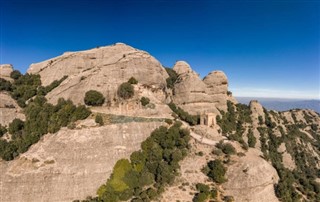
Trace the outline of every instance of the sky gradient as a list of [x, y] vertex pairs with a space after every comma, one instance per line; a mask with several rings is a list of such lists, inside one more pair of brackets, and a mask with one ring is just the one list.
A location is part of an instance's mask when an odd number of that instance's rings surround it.
[[77, 51], [122, 42], [148, 52], [159, 60], [164, 66], [172, 67], [177, 60], [185, 60], [203, 77], [212, 70], [223, 70], [229, 78], [229, 87], [235, 96], [270, 97], [291, 98], [320, 99], [320, 1], [306, 0], [302, 1], [292, 0], [219, 1], [215, 0], [206, 1], [202, 0], [162, 0], [152, 1], [146, 0], [128, 1], [99, 1], [81, 0], [75, 1], [55, 0], [0, 0], [1, 17], [0, 64], [13, 64], [16, 69], [25, 72], [31, 63], [39, 62], [62, 54], [67, 51]]

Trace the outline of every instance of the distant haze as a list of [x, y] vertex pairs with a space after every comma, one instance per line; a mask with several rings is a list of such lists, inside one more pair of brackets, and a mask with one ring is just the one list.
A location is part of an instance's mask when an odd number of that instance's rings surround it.
[[240, 103], [247, 104], [252, 100], [258, 100], [258, 102], [262, 104], [266, 109], [271, 110], [282, 111], [286, 111], [292, 109], [311, 109], [319, 113], [320, 113], [320, 100], [316, 100], [294, 99], [274, 98], [267, 98], [247, 97], [236, 97], [236, 98]]

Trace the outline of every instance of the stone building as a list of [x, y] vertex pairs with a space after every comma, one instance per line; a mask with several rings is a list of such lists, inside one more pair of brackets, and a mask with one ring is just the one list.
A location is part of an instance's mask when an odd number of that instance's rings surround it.
[[200, 117], [200, 125], [205, 125], [211, 127], [211, 126], [215, 126], [216, 124], [216, 114], [214, 113], [203, 113], [205, 114], [201, 114]]

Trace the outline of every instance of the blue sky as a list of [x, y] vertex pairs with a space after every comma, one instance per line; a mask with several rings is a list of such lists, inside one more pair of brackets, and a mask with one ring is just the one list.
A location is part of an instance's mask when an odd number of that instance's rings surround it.
[[76, 51], [122, 42], [140, 49], [147, 51], [154, 56], [165, 66], [172, 67], [177, 60], [185, 60], [203, 77], [212, 70], [222, 70], [228, 75], [231, 90], [235, 96], [248, 96], [294, 98], [313, 98], [320, 99], [320, 1], [308, 0], [301, 1], [293, 0], [232, 0], [219, 1], [215, 0], [161, 0], [151, 1], [147, 0], [103, 1], [77, 0], [79, 1], [65, 0], [1, 0], [1, 28], [0, 64], [11, 63], [24, 73], [31, 63], [39, 62], [59, 55], [67, 51]]

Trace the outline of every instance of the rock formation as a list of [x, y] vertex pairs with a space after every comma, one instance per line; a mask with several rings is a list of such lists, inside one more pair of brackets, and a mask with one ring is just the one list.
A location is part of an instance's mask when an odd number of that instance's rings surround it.
[[13, 66], [10, 64], [2, 64], [4, 65], [0, 65], [0, 78], [2, 78], [9, 81], [12, 81], [12, 77], [11, 79], [10, 75], [13, 70]]
[[90, 195], [95, 195], [97, 190], [108, 178], [116, 161], [122, 158], [128, 158], [132, 152], [140, 148], [140, 143], [150, 135], [151, 131], [163, 124], [163, 122], [149, 122], [145, 123], [136, 123], [116, 124], [99, 127], [91, 127], [73, 130], [63, 129], [57, 133], [44, 136], [40, 142], [33, 146], [25, 153], [13, 161], [7, 162], [0, 162], [0, 178], [1, 176], [0, 199], [1, 202], [37, 202], [50, 201], [69, 202], [78, 199], [83, 199]]
[[192, 70], [190, 66], [186, 62], [182, 61], [178, 61], [173, 68], [177, 73], [179, 77], [174, 87], [174, 92], [173, 101], [179, 106], [190, 113], [194, 114], [198, 114], [204, 112], [210, 112], [219, 113], [217, 109], [226, 110], [227, 106], [227, 100], [231, 100], [236, 103], [235, 99], [228, 96], [228, 81], [226, 75], [221, 71], [214, 71], [210, 73], [202, 80], [197, 73]]
[[227, 175], [228, 181], [224, 185], [226, 194], [234, 197], [235, 201], [248, 201], [271, 202], [279, 202], [278, 198], [274, 195], [274, 185], [278, 182], [279, 178], [277, 173], [275, 169], [266, 161], [259, 156], [259, 151], [254, 149], [250, 149], [244, 157], [234, 157], [235, 163], [231, 164], [228, 168]]
[[118, 99], [117, 94], [118, 87], [122, 82], [127, 82], [129, 78], [133, 77], [137, 79], [139, 83], [156, 89], [161, 89], [165, 88], [168, 75], [163, 67], [156, 59], [146, 52], [131, 47], [121, 43], [114, 44], [116, 45], [97, 48], [85, 51], [64, 53], [63, 55], [46, 61], [31, 65], [27, 73], [40, 74], [42, 83], [45, 87], [55, 80], [60, 80], [63, 76], [68, 75], [68, 77], [62, 84], [47, 95], [48, 101], [55, 103], [59, 97], [70, 99], [77, 104], [83, 104], [84, 93], [89, 90], [97, 90], [103, 93], [108, 101], [112, 102], [114, 99]]
[[8, 93], [4, 92], [0, 92], [0, 124], [3, 125], [8, 125], [13, 119], [18, 118], [22, 120], [26, 119], [25, 118], [24, 113], [23, 115], [22, 110], [17, 104], [11, 97]]

